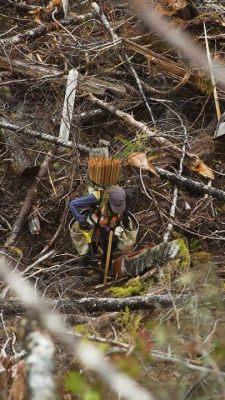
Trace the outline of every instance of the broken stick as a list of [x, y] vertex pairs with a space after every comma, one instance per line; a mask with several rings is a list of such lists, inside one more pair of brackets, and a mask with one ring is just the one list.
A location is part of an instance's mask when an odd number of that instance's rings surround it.
[[213, 197], [219, 200], [225, 201], [225, 192], [219, 189], [217, 189], [213, 187], [208, 186], [200, 182], [195, 181], [189, 178], [179, 175], [176, 174], [163, 169], [159, 168], [156, 167], [156, 170], [158, 174], [159, 174], [161, 178], [165, 178], [170, 181], [180, 186], [184, 187], [188, 190], [200, 193], [208, 194]]
[[63, 140], [64, 141], [68, 141], [69, 139], [70, 130], [72, 117], [74, 106], [76, 93], [76, 89], [78, 80], [78, 73], [76, 69], [72, 69], [69, 71], [68, 78], [66, 88], [66, 90], [63, 107], [62, 114], [60, 129], [59, 135], [59, 139]]
[[72, 141], [66, 141], [48, 134], [31, 130], [25, 127], [21, 127], [17, 125], [8, 123], [3, 117], [0, 121], [0, 128], [5, 128], [17, 133], [18, 134], [24, 134], [42, 140], [47, 141], [54, 144], [72, 149], [78, 149], [78, 150], [83, 152], [89, 154], [90, 148], [86, 146], [82, 145], [74, 145]]
[[110, 264], [111, 254], [112, 244], [113, 236], [113, 232], [114, 231], [110, 230], [108, 241], [107, 251], [106, 258], [106, 263], [104, 277], [104, 286], [107, 282], [107, 278], [108, 278]]
[[[121, 298], [106, 297], [102, 298], [90, 297], [85, 297], [81, 299], [66, 299], [54, 300], [48, 303], [49, 306], [54, 306], [58, 308], [62, 307], [65, 313], [74, 313], [76, 308], [92, 313], [93, 312], [99, 312], [103, 311], [110, 312], [126, 310], [127, 306], [131, 310], [154, 309], [160, 306], [164, 308], [173, 307], [175, 301], [176, 304], [186, 302], [191, 299], [191, 295], [188, 294], [176, 295], [171, 296], [166, 294], [154, 294], [150, 293], [145, 295]], [[0, 301], [0, 306], [4, 311], [4, 315], [23, 313], [25, 310], [25, 306], [21, 303], [19, 299], [11, 299], [6, 302]]]

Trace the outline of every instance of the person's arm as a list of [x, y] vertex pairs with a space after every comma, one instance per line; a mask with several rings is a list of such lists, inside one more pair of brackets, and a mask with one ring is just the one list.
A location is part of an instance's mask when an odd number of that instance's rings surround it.
[[81, 197], [80, 197], [70, 201], [69, 206], [71, 211], [73, 215], [78, 221], [81, 224], [85, 222], [86, 221], [86, 217], [85, 216], [81, 214], [81, 210], [96, 206], [98, 203], [98, 201], [94, 195], [89, 195]]

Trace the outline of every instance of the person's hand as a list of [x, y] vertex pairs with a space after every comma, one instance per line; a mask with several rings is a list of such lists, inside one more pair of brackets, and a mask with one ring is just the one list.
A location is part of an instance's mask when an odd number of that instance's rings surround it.
[[89, 231], [93, 228], [92, 227], [90, 224], [90, 222], [89, 224], [86, 220], [84, 221], [81, 223], [80, 222], [80, 227], [82, 230]]

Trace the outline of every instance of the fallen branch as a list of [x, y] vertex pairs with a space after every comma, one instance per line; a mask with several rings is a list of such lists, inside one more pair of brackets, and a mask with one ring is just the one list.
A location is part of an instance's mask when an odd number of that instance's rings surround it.
[[4, 45], [11, 44], [17, 44], [23, 41], [29, 40], [33, 40], [47, 33], [48, 32], [55, 30], [57, 27], [58, 26], [54, 23], [51, 23], [47, 25], [42, 25], [29, 30], [23, 33], [20, 33], [11, 37], [3, 39], [0, 39], [0, 44]]
[[160, 295], [149, 294], [145, 295], [123, 298], [89, 298], [85, 298], [78, 300], [71, 299], [63, 301], [63, 306], [69, 309], [72, 307], [72, 309], [76, 306], [87, 311], [92, 312], [97, 312], [106, 311], [108, 312], [125, 310], [127, 307], [130, 310], [134, 310], [151, 309], [158, 308], [159, 306], [167, 308], [172, 306], [174, 302], [178, 303], [180, 302], [187, 301], [190, 297], [189, 295], [175, 296], [171, 301], [171, 296], [167, 295]]
[[[211, 91], [210, 85], [205, 78], [203, 74], [200, 70], [196, 68], [191, 70], [180, 63], [178, 63], [160, 54], [156, 53], [149, 49], [145, 47], [133, 42], [128, 39], [123, 39], [125, 46], [125, 48], [130, 49], [134, 51], [139, 54], [141, 54], [150, 62], [157, 67], [157, 66], [163, 71], [167, 74], [180, 80], [185, 84], [187, 83], [196, 89], [201, 90], [204, 92]], [[174, 89], [169, 90], [164, 92], [155, 90], [157, 93], [164, 94], [170, 94]]]
[[56, 77], [59, 79], [60, 76], [64, 75], [65, 72], [60, 70], [53, 67], [47, 67], [25, 62], [19, 60], [11, 59], [13, 58], [8, 59], [7, 57], [0, 56], [0, 69], [10, 71], [11, 73], [14, 72], [24, 74], [36, 79], [39, 78], [45, 78]]
[[225, 201], [225, 192], [219, 189], [205, 185], [204, 184], [185, 177], [184, 176], [180, 176], [176, 174], [163, 169], [159, 168], [156, 167], [156, 170], [158, 174], [159, 174], [161, 178], [165, 178], [174, 183], [180, 186], [182, 186], [191, 191], [201, 193], [208, 194], [213, 197], [220, 200]]
[[[225, 377], [225, 372], [214, 368], [209, 366], [200, 365], [200, 361], [187, 358], [178, 357], [170, 354], [161, 352], [157, 350], [151, 349], [150, 353], [153, 359], [157, 360], [161, 360], [169, 363], [173, 363], [181, 365], [188, 369], [201, 372], [214, 374], [218, 374]], [[135, 347], [119, 341], [117, 340], [109, 339], [93, 335], [84, 336], [78, 333], [73, 333], [73, 335], [90, 340], [91, 341], [99, 343], [105, 343], [113, 347], [117, 348], [117, 352], [125, 354], [132, 352], [135, 352]], [[106, 354], [109, 355], [110, 351], [109, 349]], [[115, 348], [113, 350], [113, 354], [115, 354]]]
[[209, 373], [217, 375], [225, 376], [225, 372], [213, 367], [212, 368], [202, 365], [194, 364], [194, 360], [185, 359], [180, 357], [173, 356], [173, 355], [160, 352], [155, 350], [151, 350], [151, 352], [153, 359], [160, 360], [165, 362], [177, 364], [187, 368], [194, 371], [198, 371], [202, 373]]
[[[149, 26], [151, 30], [155, 30], [162, 36], [164, 40], [172, 45], [178, 52], [180, 51], [183, 56], [189, 60], [189, 64], [196, 65], [205, 73], [209, 74], [210, 73], [206, 54], [201, 47], [194, 44], [193, 39], [191, 36], [179, 29], [179, 35], [177, 29], [171, 27], [164, 17], [163, 19], [160, 15], [155, 9], [154, 6], [145, 0], [133, 0], [132, 2], [134, 5], [137, 13], [145, 23]], [[218, 88], [224, 92], [225, 87], [224, 78], [224, 72], [225, 70], [222, 64], [212, 60], [213, 65], [214, 75], [217, 82]], [[212, 91], [210, 88], [210, 94]], [[209, 89], [207, 87], [207, 92]]]
[[[67, 313], [74, 312], [75, 308], [78, 308], [85, 311], [93, 313], [94, 312], [101, 312], [103, 311], [108, 312], [121, 311], [126, 309], [127, 307], [131, 310], [135, 310], [152, 309], [157, 308], [160, 306], [164, 308], [172, 307], [174, 302], [177, 304], [187, 301], [190, 297], [189, 295], [182, 295], [174, 296], [172, 300], [170, 295], [145, 294], [147, 295], [122, 298], [114, 298], [106, 297], [104, 298], [88, 297], [80, 299], [66, 299], [54, 300], [49, 302], [49, 306], [53, 306], [58, 308], [63, 307], [63, 310]], [[24, 313], [24, 306], [20, 304], [19, 300], [11, 300], [7, 299], [7, 302], [3, 303], [2, 300], [0, 303], [1, 309], [4, 309], [4, 313], [9, 314], [20, 313]]]
[[[164, 233], [163, 241], [167, 243], [169, 239], [173, 228], [173, 223], [172, 221], [174, 220], [177, 206], [178, 194], [178, 190], [177, 186], [175, 186], [173, 194], [171, 206], [170, 211], [169, 217], [170, 215], [170, 220]], [[180, 163], [178, 172], [178, 176], [181, 176], [183, 171], [183, 164], [185, 155], [186, 147], [186, 128], [183, 126], [185, 133], [185, 141], [183, 145], [183, 152], [181, 160], [180, 158]], [[183, 123], [181, 119], [182, 125]]]
[[[176, 158], [180, 160], [183, 156], [183, 151], [171, 142], [163, 137], [158, 135], [153, 131], [144, 123], [136, 120], [132, 115], [121, 110], [117, 109], [113, 106], [97, 98], [93, 95], [89, 93], [89, 98], [92, 103], [114, 115], [115, 115], [122, 120], [127, 124], [140, 131], [146, 134], [153, 143], [157, 145], [166, 147], [166, 150]], [[198, 168], [200, 164], [204, 164], [197, 155], [189, 152], [185, 152], [184, 164], [194, 171], [199, 172], [199, 168]], [[209, 168], [205, 166], [210, 174], [213, 176], [212, 172]]]
[[168, 96], [172, 94], [180, 89], [185, 85], [188, 83], [189, 78], [191, 74], [191, 67], [190, 69], [186, 71], [186, 73], [179, 83], [178, 83], [174, 86], [171, 88], [167, 90], [162, 90], [151, 87], [149, 84], [143, 81], [141, 81], [142, 85], [145, 89], [147, 93], [160, 95], [161, 96]]
[[[18, 73], [29, 76], [33, 79], [53, 79], [59, 84], [65, 84], [65, 82], [68, 78], [67, 71], [62, 71], [56, 68], [52, 67], [46, 67], [10, 58], [10, 60], [6, 57], [0, 56], [0, 70], [6, 70], [11, 72], [9, 73]], [[104, 95], [107, 90], [115, 95], [120, 97], [124, 97], [127, 93], [127, 89], [125, 85], [118, 84], [116, 80], [109, 81], [85, 75], [85, 76], [78, 72], [78, 79], [77, 90], [83, 92], [87, 91], [93, 93], [97, 95]], [[3, 87], [4, 82], [0, 84]]]
[[[5, 46], [11, 44], [17, 44], [23, 41], [33, 40], [46, 34], [47, 33], [55, 30], [58, 29], [58, 24], [54, 22], [50, 22], [49, 24], [43, 24], [34, 28], [10, 37], [8, 38], [0, 39], [0, 43], [4, 45]], [[72, 23], [78, 22], [82, 22], [92, 17], [94, 15], [91, 13], [87, 13], [89, 14], [80, 15], [60, 21], [60, 24], [64, 26], [69, 25]], [[36, 11], [42, 9], [42, 7], [29, 5], [17, 3], [14, 5], [22, 11]]]
[[8, 123], [3, 117], [0, 121], [0, 128], [5, 128], [17, 133], [17, 134], [22, 133], [20, 134], [28, 135], [37, 139], [47, 141], [54, 144], [72, 149], [78, 149], [78, 150], [83, 152], [89, 154], [89, 147], [82, 145], [74, 145], [72, 141], [66, 141], [45, 133], [38, 132], [27, 128], [20, 127], [17, 125], [12, 124]]
[[12, 228], [12, 230], [10, 235], [7, 239], [5, 244], [6, 248], [8, 246], [12, 246], [15, 242], [30, 212], [34, 199], [35, 195], [36, 195], [39, 182], [45, 175], [48, 169], [52, 156], [51, 152], [49, 152], [47, 156], [45, 158], [35, 179], [28, 191], [20, 211]]

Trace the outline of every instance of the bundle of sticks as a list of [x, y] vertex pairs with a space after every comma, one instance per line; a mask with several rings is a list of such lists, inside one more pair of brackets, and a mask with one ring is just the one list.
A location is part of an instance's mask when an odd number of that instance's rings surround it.
[[115, 159], [115, 160], [111, 159], [96, 157], [94, 157], [89, 160], [88, 165], [88, 172], [90, 180], [96, 184], [105, 187], [109, 185], [113, 185], [117, 184], [120, 170], [120, 166], [121, 164], [120, 160]]

